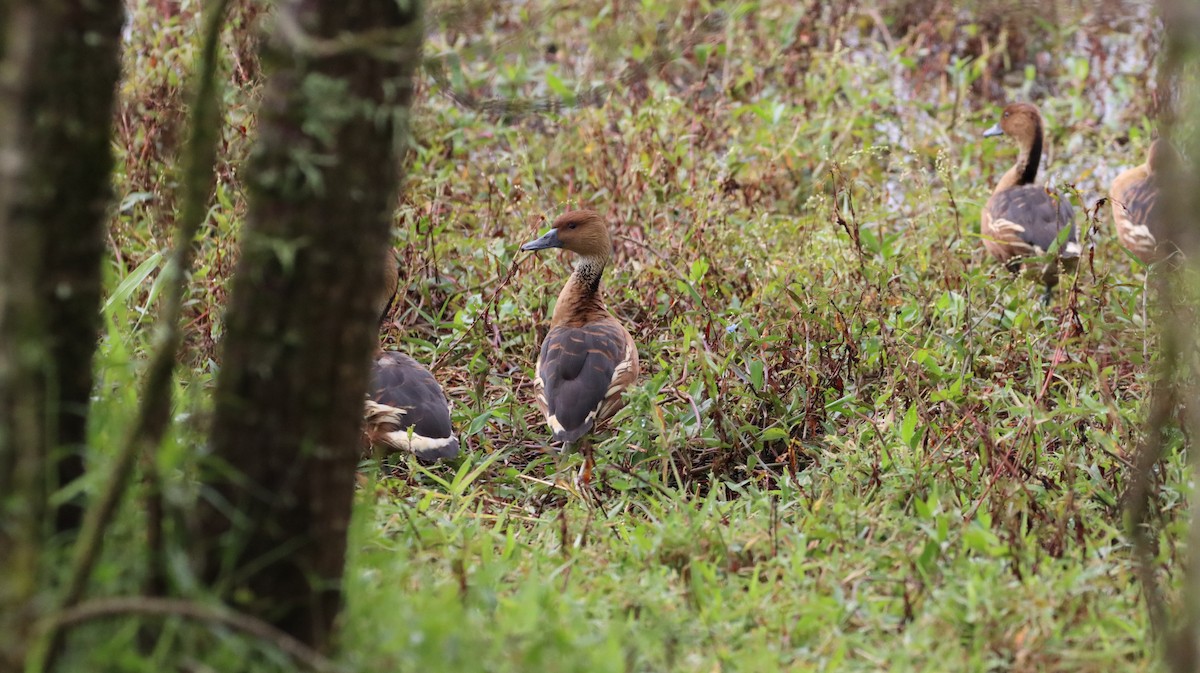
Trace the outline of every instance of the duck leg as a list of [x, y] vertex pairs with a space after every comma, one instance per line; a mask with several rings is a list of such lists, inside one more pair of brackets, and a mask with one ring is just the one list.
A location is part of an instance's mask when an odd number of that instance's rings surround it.
[[594, 464], [594, 457], [591, 438], [583, 438], [580, 444], [580, 450], [584, 458], [584, 462], [579, 475], [578, 482], [582, 487], [586, 488], [590, 486]]
[[565, 456], [571, 451], [571, 442], [564, 442], [560, 450], [555, 452], [554, 461], [554, 472], [552, 480], [556, 485], [560, 485], [564, 483], [563, 476]]

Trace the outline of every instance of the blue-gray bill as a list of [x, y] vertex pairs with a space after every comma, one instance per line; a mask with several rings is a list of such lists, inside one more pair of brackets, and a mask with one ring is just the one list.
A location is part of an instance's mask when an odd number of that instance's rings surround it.
[[557, 229], [550, 229], [547, 233], [535, 240], [527, 243], [521, 246], [521, 250], [526, 251], [533, 251], [551, 248], [561, 248], [562, 244], [558, 236]]

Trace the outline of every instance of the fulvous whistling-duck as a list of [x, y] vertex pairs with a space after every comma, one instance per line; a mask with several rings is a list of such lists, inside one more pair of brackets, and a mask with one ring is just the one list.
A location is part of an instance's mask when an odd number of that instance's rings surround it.
[[[452, 459], [458, 454], [459, 443], [453, 432], [447, 399], [441, 387], [429, 370], [407, 355], [393, 351], [380, 351], [373, 363], [364, 414], [366, 439], [373, 446], [388, 450], [411, 452], [423, 460]], [[382, 296], [377, 304], [380, 312], [379, 323], [383, 324], [394, 300], [399, 284], [399, 271], [394, 253], [389, 249], [385, 266], [386, 275]]]
[[520, 247], [526, 252], [559, 247], [573, 252], [579, 257], [572, 274], [558, 296], [549, 331], [542, 344], [536, 366], [535, 388], [537, 405], [545, 417], [555, 440], [563, 443], [565, 448], [578, 442], [586, 459], [581, 480], [589, 483], [593, 461], [588, 434], [599, 423], [615, 414], [623, 405], [622, 392], [635, 381], [639, 372], [637, 348], [631, 335], [606, 309], [599, 292], [602, 274], [612, 255], [612, 244], [606, 222], [598, 213], [588, 210], [575, 210], [560, 215], [545, 235]]
[[[1064, 228], [1070, 231], [1058, 251], [1058, 257], [1069, 271], [1076, 265], [1080, 252], [1075, 229], [1073, 209], [1063, 196], [1035, 183], [1042, 155], [1044, 139], [1044, 123], [1038, 108], [1029, 103], [1015, 103], [1006, 107], [999, 122], [983, 133], [984, 137], [1007, 135], [1017, 143], [1020, 152], [1015, 163], [1002, 177], [982, 210], [981, 235], [986, 249], [994, 257], [1014, 270], [1020, 265], [1022, 258], [1043, 255], [1051, 248]], [[1058, 260], [1052, 260], [1041, 269], [1034, 268], [1027, 271], [1039, 276], [1046, 289], [1042, 299], [1048, 303], [1053, 288], [1058, 282]]]
[[430, 461], [455, 458], [460, 445], [453, 433], [448, 402], [441, 387], [429, 370], [404, 353], [390, 351], [380, 353], [373, 365], [365, 410], [366, 434], [371, 445], [387, 450], [410, 452], [423, 460]]
[[1109, 193], [1113, 217], [1120, 242], [1143, 262], [1149, 264], [1162, 258], [1168, 253], [1166, 235], [1166, 209], [1160, 197], [1163, 175], [1169, 170], [1176, 170], [1181, 163], [1179, 155], [1165, 139], [1159, 138], [1152, 143], [1145, 163], [1122, 172], [1112, 182]]

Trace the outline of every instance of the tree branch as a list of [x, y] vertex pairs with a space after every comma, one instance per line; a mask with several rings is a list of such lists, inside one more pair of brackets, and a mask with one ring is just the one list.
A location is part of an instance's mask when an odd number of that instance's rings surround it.
[[[62, 633], [70, 628], [95, 620], [127, 616], [168, 618], [174, 617], [228, 627], [272, 646], [305, 668], [318, 673], [343, 673], [345, 669], [302, 642], [264, 621], [221, 605], [211, 605], [177, 599], [146, 597], [115, 597], [92, 600], [72, 607], [48, 618], [43, 627], [45, 633]], [[36, 660], [34, 670], [41, 667], [42, 661]], [[33, 654], [38, 658], [46, 652]]]

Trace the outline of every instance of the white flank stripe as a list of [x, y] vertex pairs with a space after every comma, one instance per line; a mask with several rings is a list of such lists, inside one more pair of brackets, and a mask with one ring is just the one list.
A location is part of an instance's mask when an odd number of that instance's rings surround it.
[[367, 421], [373, 423], [389, 423], [400, 424], [402, 417], [408, 413], [406, 409], [380, 404], [370, 400], [366, 400], [364, 415]]
[[1140, 245], [1145, 245], [1153, 248], [1156, 244], [1156, 239], [1150, 232], [1147, 226], [1143, 225], [1134, 225], [1130, 224], [1125, 231], [1126, 236], [1130, 241]]
[[1012, 233], [1017, 234], [1025, 232], [1025, 227], [1017, 223], [1002, 218], [994, 221], [992, 225], [993, 230], [999, 233]]
[[384, 434], [387, 442], [396, 448], [416, 453], [439, 449], [457, 440], [453, 435], [447, 438], [433, 438], [425, 437], [414, 432], [402, 431], [396, 431]]

